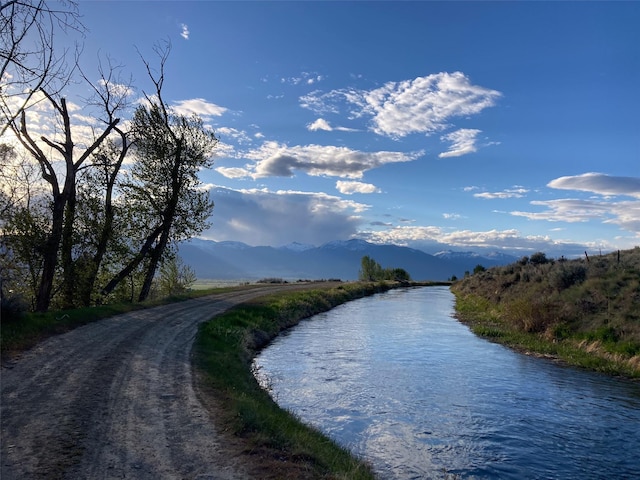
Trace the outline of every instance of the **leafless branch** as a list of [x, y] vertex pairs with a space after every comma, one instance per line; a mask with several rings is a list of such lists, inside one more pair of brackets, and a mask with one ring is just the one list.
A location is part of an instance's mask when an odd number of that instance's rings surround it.
[[77, 0], [60, 1], [62, 8], [52, 8], [46, 0], [12, 0], [0, 4], [0, 111], [5, 121], [0, 129], [0, 135], [4, 134], [10, 123], [15, 122], [39, 90], [58, 91], [67, 83], [75, 67], [69, 68], [67, 63], [68, 49], [59, 51], [54, 48], [54, 40], [56, 33], [72, 30], [83, 34], [85, 30], [80, 21]]

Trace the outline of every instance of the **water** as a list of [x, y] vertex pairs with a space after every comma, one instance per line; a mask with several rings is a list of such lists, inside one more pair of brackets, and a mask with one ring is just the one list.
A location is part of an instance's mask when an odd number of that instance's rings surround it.
[[450, 478], [553, 479], [640, 478], [640, 384], [557, 365], [549, 361], [528, 357], [477, 337], [453, 318], [453, 296], [445, 286], [415, 289], [397, 290], [351, 302], [304, 322], [276, 340], [255, 359], [259, 380], [267, 385], [277, 402], [371, 463], [382, 479]]

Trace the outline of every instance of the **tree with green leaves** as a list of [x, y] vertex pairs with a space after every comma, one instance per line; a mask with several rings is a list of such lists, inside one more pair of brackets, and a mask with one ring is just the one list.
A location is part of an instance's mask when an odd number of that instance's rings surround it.
[[381, 279], [382, 275], [382, 267], [372, 258], [368, 256], [363, 256], [361, 260], [361, 268], [359, 272], [359, 280], [364, 281], [376, 281]]
[[363, 256], [361, 260], [361, 269], [359, 272], [359, 281], [383, 281], [385, 280], [401, 282], [406, 282], [411, 281], [411, 277], [407, 271], [401, 268], [382, 268], [381, 265], [372, 258], [368, 256]]
[[212, 153], [218, 141], [213, 131], [205, 127], [200, 117], [180, 115], [172, 111], [162, 99], [162, 88], [164, 80], [164, 66], [170, 49], [167, 44], [164, 48], [156, 47], [160, 60], [159, 74], [155, 75], [146, 61], [147, 71], [155, 87], [154, 96], [146, 96], [147, 102], [136, 109], [132, 122], [135, 161], [127, 181], [123, 183], [124, 193], [132, 213], [132, 221], [139, 227], [137, 231], [144, 232], [140, 247], [123, 269], [113, 277], [103, 290], [103, 294], [109, 294], [117, 284], [139, 267], [144, 266], [144, 281], [138, 298], [141, 302], [148, 297], [157, 270], [170, 246], [200, 233], [208, 226], [207, 220], [212, 212], [213, 204], [198, 177], [199, 170], [213, 166]]
[[171, 255], [162, 262], [160, 269], [160, 275], [158, 281], [158, 288], [161, 295], [168, 296], [185, 292], [194, 284], [197, 279], [195, 272], [192, 268], [184, 264], [179, 257], [175, 255]]

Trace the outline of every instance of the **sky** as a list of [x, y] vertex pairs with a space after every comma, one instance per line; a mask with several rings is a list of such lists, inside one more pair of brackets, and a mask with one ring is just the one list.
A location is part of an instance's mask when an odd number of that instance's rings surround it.
[[640, 242], [640, 2], [399, 2], [91, 1], [79, 1], [86, 30], [81, 61], [87, 73], [96, 67], [98, 55], [108, 55], [130, 73], [139, 93], [152, 91], [139, 55], [154, 63], [153, 45], [168, 40], [172, 45], [165, 72], [164, 98], [178, 113], [199, 113], [219, 138], [214, 167], [200, 174], [215, 204], [210, 227], [201, 237], [217, 241], [238, 241], [253, 245], [281, 246], [293, 242], [315, 245], [354, 238], [413, 247], [432, 253], [447, 249], [458, 251], [500, 251], [524, 256], [540, 250], [554, 256], [632, 248]]

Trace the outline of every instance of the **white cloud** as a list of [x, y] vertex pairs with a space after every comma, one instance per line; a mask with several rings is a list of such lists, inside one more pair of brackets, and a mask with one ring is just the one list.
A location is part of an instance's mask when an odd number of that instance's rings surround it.
[[336, 181], [336, 189], [341, 193], [348, 195], [355, 193], [369, 194], [372, 193], [380, 193], [381, 190], [379, 188], [372, 184], [354, 181]]
[[230, 138], [240, 144], [253, 143], [253, 139], [245, 131], [230, 127], [219, 127], [215, 129], [216, 135], [219, 139]]
[[498, 192], [487, 192], [475, 193], [473, 196], [477, 198], [490, 199], [500, 199], [517, 198], [521, 198], [530, 191], [524, 187], [515, 186], [513, 188]]
[[[61, 164], [64, 160], [60, 153], [43, 140], [44, 137], [51, 142], [61, 144], [65, 142], [62, 116], [42, 92], [38, 91], [31, 96], [30, 101], [24, 112], [27, 132], [37, 145], [44, 152], [57, 170], [63, 175], [64, 169]], [[71, 135], [77, 157], [107, 128], [105, 122], [100, 119], [100, 109], [95, 110], [91, 104], [81, 105], [72, 101], [67, 101], [66, 106], [70, 116], [70, 123]], [[22, 152], [22, 148], [12, 130], [8, 129], [3, 135], [2, 142], [14, 145]], [[23, 99], [17, 96], [10, 95], [5, 100], [9, 111], [22, 106]], [[115, 95], [126, 95], [128, 91], [121, 85], [113, 84]], [[110, 136], [116, 143], [120, 141], [117, 133], [112, 131]], [[122, 120], [118, 126], [127, 128], [128, 120]], [[131, 156], [124, 161], [128, 164], [131, 160]]]
[[227, 240], [240, 241], [252, 245], [283, 245], [295, 241], [317, 245], [337, 239], [348, 239], [355, 233], [360, 220], [359, 213], [369, 209], [368, 205], [344, 199], [324, 193], [293, 191], [272, 191], [265, 189], [255, 189], [235, 190], [223, 187], [218, 187], [211, 190], [211, 197], [215, 204], [214, 212], [211, 218], [212, 226], [210, 230], [203, 233], [203, 237], [220, 241]]
[[451, 142], [451, 145], [447, 151], [439, 154], [439, 158], [443, 158], [456, 157], [475, 152], [477, 151], [476, 141], [477, 137], [481, 130], [473, 129], [459, 129], [459, 130], [452, 132], [441, 137], [441, 140]]
[[371, 90], [341, 89], [324, 93], [317, 90], [299, 98], [301, 106], [319, 113], [338, 113], [345, 107], [350, 109], [350, 115], [354, 118], [366, 116], [371, 117], [371, 130], [378, 134], [398, 139], [414, 132], [429, 135], [449, 127], [453, 118], [478, 114], [484, 109], [495, 105], [496, 100], [501, 96], [500, 92], [471, 84], [469, 78], [460, 72], [448, 73], [444, 72], [398, 82], [389, 82], [379, 88]]
[[190, 32], [187, 25], [183, 23], [181, 25], [180, 23], [181, 32], [180, 34], [183, 39], [187, 40], [189, 39]]
[[319, 118], [312, 123], [307, 125], [307, 129], [310, 131], [316, 131], [320, 130], [329, 131], [347, 131], [351, 132], [358, 131], [355, 129], [344, 127], [334, 127], [329, 124], [329, 122], [321, 118]]
[[250, 172], [246, 169], [241, 167], [221, 167], [223, 166], [215, 168], [215, 170], [222, 175], [227, 178], [234, 179], [246, 178], [250, 176]]
[[213, 116], [222, 116], [228, 109], [207, 101], [202, 98], [196, 98], [194, 99], [182, 100], [174, 102], [173, 109], [178, 115], [187, 115], [196, 114], [201, 116], [205, 119], [208, 119]]
[[317, 131], [319, 130], [330, 131], [334, 130], [332, 128], [327, 121], [321, 118], [319, 118], [313, 122], [312, 123], [307, 125], [307, 129], [310, 131]]
[[[280, 83], [286, 84], [297, 85], [303, 84], [310, 85], [320, 82], [326, 78], [326, 77], [315, 72], [302, 72], [298, 75], [289, 77], [280, 77]], [[263, 81], [268, 81], [268, 78]]]
[[532, 201], [530, 205], [546, 207], [547, 210], [540, 212], [530, 212], [514, 211], [510, 212], [511, 215], [523, 217], [533, 220], [542, 220], [554, 222], [561, 221], [571, 223], [585, 222], [606, 216], [610, 211], [610, 205], [606, 203], [579, 199], [555, 199], [557, 200], [539, 201]]
[[271, 141], [263, 143], [259, 148], [244, 152], [243, 157], [256, 162], [245, 166], [248, 176], [255, 178], [261, 178], [275, 176], [292, 177], [295, 170], [300, 171], [312, 176], [332, 176], [346, 178], [361, 178], [366, 171], [391, 163], [412, 161], [423, 155], [422, 151], [408, 153], [383, 151], [373, 152], [364, 152], [350, 149], [346, 147], [313, 145], [297, 146], [291, 147]]
[[625, 195], [640, 198], [640, 177], [629, 177], [611, 176], [599, 173], [585, 173], [585, 174], [574, 176], [566, 176], [555, 179], [548, 183], [547, 187], [558, 189], [582, 191], [591, 192], [603, 195]]

